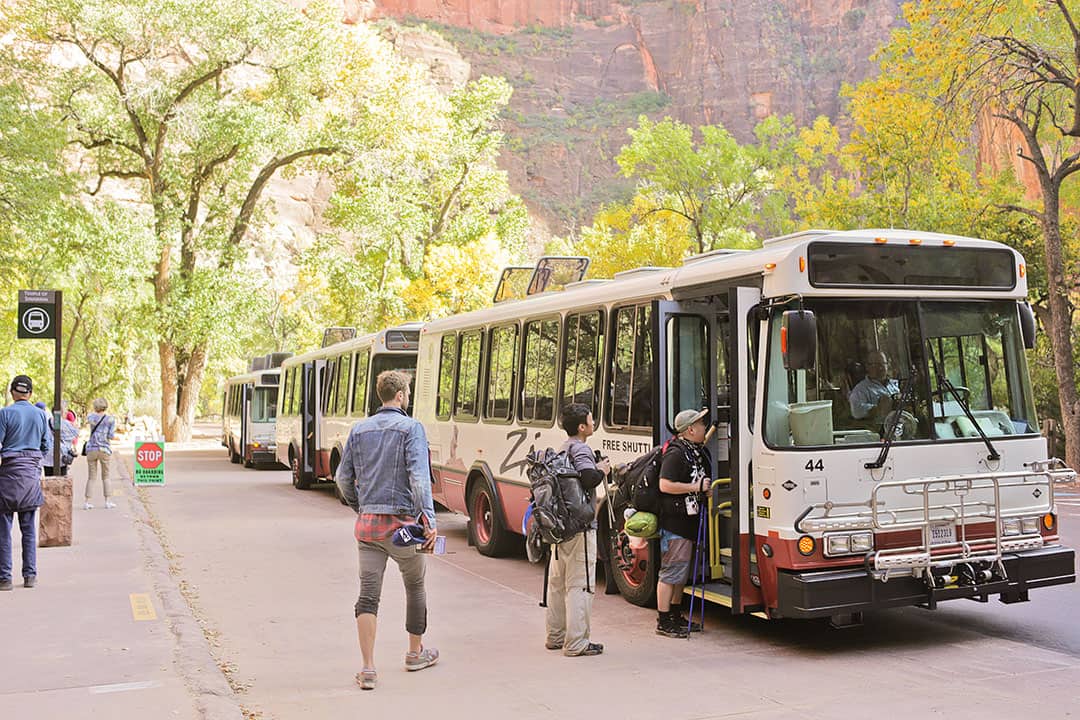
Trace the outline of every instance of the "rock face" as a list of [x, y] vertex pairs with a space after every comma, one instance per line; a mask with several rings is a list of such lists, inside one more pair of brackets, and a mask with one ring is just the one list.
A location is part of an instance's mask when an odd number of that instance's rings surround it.
[[48, 477], [43, 480], [45, 503], [39, 510], [39, 524], [38, 543], [40, 547], [70, 546], [72, 542], [72, 503], [73, 481], [70, 475], [65, 477]]
[[636, 124], [638, 114], [670, 116], [691, 124], [722, 124], [742, 141], [750, 141], [755, 124], [771, 114], [792, 115], [799, 124], [808, 124], [821, 114], [836, 120], [840, 112], [839, 92], [843, 83], [856, 83], [875, 72], [869, 56], [901, 22], [899, 0], [560, 0], [375, 0], [374, 16], [393, 17], [406, 24], [424, 22], [453, 42], [472, 64], [474, 74], [506, 75], [516, 87], [507, 123], [511, 142], [503, 161], [515, 190], [560, 233], [570, 232], [590, 218], [598, 203], [626, 193], [628, 184], [616, 177], [613, 157], [628, 140], [625, 129]]

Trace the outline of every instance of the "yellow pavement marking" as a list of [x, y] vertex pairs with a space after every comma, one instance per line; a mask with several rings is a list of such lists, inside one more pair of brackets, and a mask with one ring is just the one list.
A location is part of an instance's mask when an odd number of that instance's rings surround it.
[[149, 595], [144, 593], [134, 593], [129, 596], [134, 621], [140, 621], [157, 620], [157, 615]]

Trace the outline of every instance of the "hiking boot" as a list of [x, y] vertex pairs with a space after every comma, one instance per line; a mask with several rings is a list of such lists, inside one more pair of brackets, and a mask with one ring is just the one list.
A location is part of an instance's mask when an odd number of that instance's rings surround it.
[[686, 639], [688, 635], [686, 624], [680, 624], [677, 618], [670, 615], [665, 615], [657, 621], [656, 634], [668, 637]]
[[9, 591], [13, 590], [13, 584], [11, 580], [4, 580], [0, 582], [0, 591]]
[[595, 656], [603, 653], [603, 645], [599, 643], [590, 643], [580, 652], [572, 655], [566, 655], [570, 657], [591, 656]]
[[545, 641], [545, 648], [548, 650], [563, 650], [563, 642], [555, 643], [549, 641]]
[[36, 586], [36, 576], [33, 575], [29, 576], [24, 576], [24, 588], [32, 588]]
[[377, 674], [375, 670], [363, 670], [355, 675], [355, 680], [362, 690], [371, 690], [375, 689], [377, 682]]
[[110, 500], [106, 500], [104, 507], [107, 509], [111, 509], [116, 507], [116, 504]]
[[418, 653], [409, 652], [406, 654], [405, 663], [406, 670], [411, 671], [418, 671], [431, 666], [437, 663], [439, 656], [438, 650], [433, 648], [422, 648]]
[[85, 502], [84, 506], [84, 510], [90, 510], [94, 508], [93, 504], [89, 502]]
[[701, 623], [689, 621], [687, 618], [679, 614], [675, 619], [678, 624], [685, 629], [688, 627], [690, 632], [701, 632], [703, 629]]

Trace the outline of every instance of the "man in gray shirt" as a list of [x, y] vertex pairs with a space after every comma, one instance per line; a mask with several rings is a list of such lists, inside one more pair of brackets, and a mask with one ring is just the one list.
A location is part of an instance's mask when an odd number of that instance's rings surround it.
[[[603, 644], [590, 642], [590, 627], [593, 592], [590, 581], [596, 561], [596, 527], [594, 522], [590, 528], [561, 543], [552, 546], [549, 561], [549, 589], [546, 617], [546, 649], [561, 650], [565, 656], [590, 656], [602, 654]], [[562, 425], [569, 437], [561, 448], [580, 475], [580, 484], [595, 505], [595, 489], [610, 469], [608, 459], [597, 461], [593, 451], [585, 442], [594, 432], [594, 419], [588, 407], [580, 403], [571, 403], [562, 410]]]

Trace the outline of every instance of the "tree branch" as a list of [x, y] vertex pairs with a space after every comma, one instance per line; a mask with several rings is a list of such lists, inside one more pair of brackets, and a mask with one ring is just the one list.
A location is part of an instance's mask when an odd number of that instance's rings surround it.
[[[332, 146], [322, 146], [299, 151], [280, 157], [274, 158], [259, 171], [247, 194], [235, 221], [229, 237], [229, 245], [238, 246], [246, 233], [254, 210], [264, 188], [276, 171], [302, 158], [320, 155], [329, 155], [339, 152], [340, 148]], [[224, 254], [221, 263], [225, 262]]]

